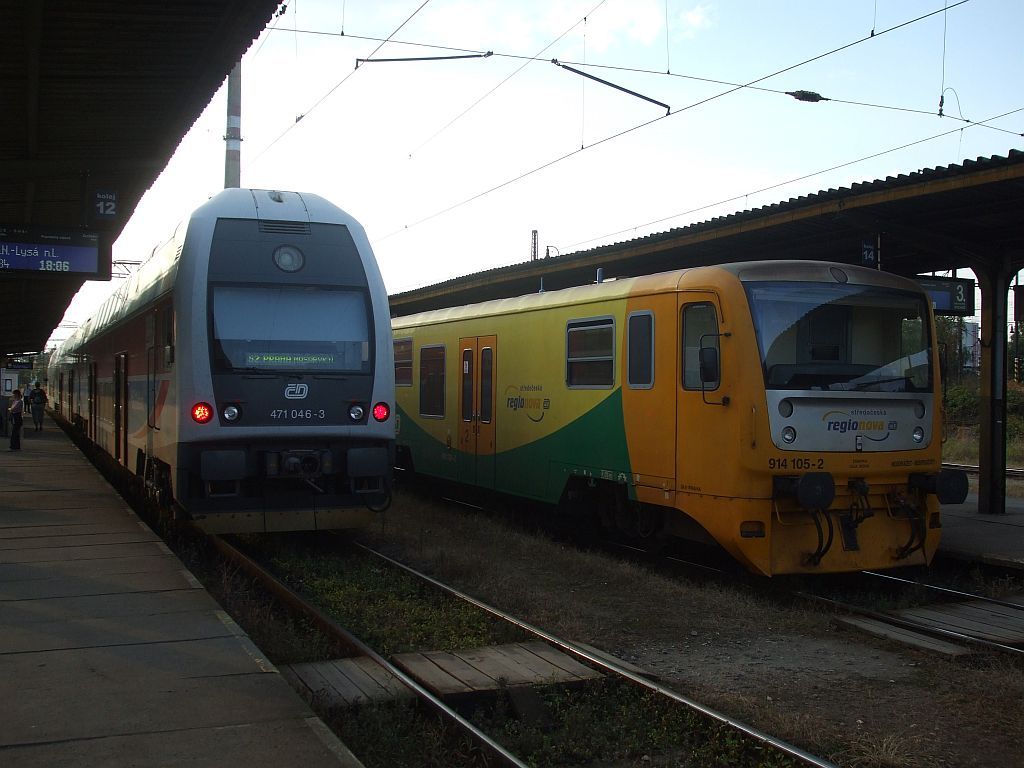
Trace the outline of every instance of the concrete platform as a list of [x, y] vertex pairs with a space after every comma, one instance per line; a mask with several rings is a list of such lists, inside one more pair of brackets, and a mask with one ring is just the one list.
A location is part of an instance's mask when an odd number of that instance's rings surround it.
[[361, 766], [357, 760], [311, 711], [294, 690], [159, 539], [135, 515], [49, 417], [42, 432], [27, 431], [20, 452], [7, 451], [7, 441], [0, 442], [0, 702], [0, 764], [7, 766], [247, 766]]
[[1024, 499], [1007, 497], [1004, 514], [979, 514], [978, 509], [978, 499], [976, 494], [970, 494], [963, 505], [944, 505], [941, 510], [943, 525], [943, 532], [938, 551], [938, 555], [1024, 569]]

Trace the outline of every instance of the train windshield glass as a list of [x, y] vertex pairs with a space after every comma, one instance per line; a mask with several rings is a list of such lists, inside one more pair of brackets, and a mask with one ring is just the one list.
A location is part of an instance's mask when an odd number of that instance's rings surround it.
[[760, 282], [745, 284], [758, 340], [767, 389], [890, 392], [926, 392], [932, 390], [932, 370], [927, 306], [923, 297], [915, 293], [869, 286], [791, 282]]
[[358, 291], [304, 287], [238, 286], [212, 286], [212, 341], [215, 368], [219, 370], [348, 372], [370, 372], [370, 339], [365, 295]]

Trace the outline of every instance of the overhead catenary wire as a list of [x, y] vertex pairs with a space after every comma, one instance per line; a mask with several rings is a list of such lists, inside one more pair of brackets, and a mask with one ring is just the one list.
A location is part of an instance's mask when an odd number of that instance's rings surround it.
[[363, 64], [370, 63], [400, 63], [430, 61], [444, 61], [477, 58], [487, 58], [494, 54], [489, 51], [483, 53], [479, 53], [455, 55], [427, 57], [409, 57], [356, 59], [356, 68]]
[[253, 55], [259, 54], [267, 40], [271, 37], [270, 33], [274, 31], [280, 19], [287, 12], [287, 3], [281, 3], [278, 9], [273, 15], [272, 21], [270, 27], [265, 32]]
[[[255, 156], [251, 162], [255, 162], [287, 135], [301, 119], [305, 118], [328, 98], [359, 69], [353, 69], [310, 107], [303, 113], [268, 145]], [[387, 42], [413, 19], [431, 0], [425, 0], [386, 38], [370, 53], [371, 57], [384, 46]]]
[[643, 100], [665, 108], [667, 114], [671, 111], [671, 107], [667, 104], [644, 95], [632, 90], [595, 76], [570, 66], [561, 62], [556, 59], [552, 59], [552, 63], [559, 67], [612, 88], [636, 97]]
[[665, 0], [665, 34], [666, 56], [666, 73], [670, 73], [671, 69], [670, 60], [671, 62], [670, 43], [669, 7], [668, 6], [669, 0]]
[[541, 56], [550, 48], [561, 40], [581, 23], [585, 23], [588, 15], [592, 14], [608, 0], [600, 0], [581, 20], [574, 23], [561, 34], [541, 49], [538, 53], [531, 57], [520, 57], [527, 59], [522, 65], [504, 78], [434, 133], [408, 153], [408, 157], [412, 158], [417, 152], [453, 125], [522, 71], [526, 66], [535, 61], [539, 61]]
[[[803, 181], [837, 170], [848, 167], [947, 136], [972, 127], [981, 127], [986, 121], [979, 121], [967, 126], [952, 129], [924, 138], [906, 143], [806, 174], [742, 193], [737, 194], [730, 197], [657, 219], [568, 245], [566, 248], [577, 248], [586, 244], [609, 239], [626, 233], [632, 232], [696, 213], [791, 184]], [[989, 121], [1001, 119], [1010, 115], [1024, 112], [1024, 106], [987, 119]]]
[[[560, 60], [560, 64], [656, 76], [665, 76], [739, 89], [751, 90], [782, 95], [793, 95], [791, 91], [755, 85], [761, 81], [788, 70], [782, 70], [754, 81], [743, 83], [701, 76], [642, 68], [593, 63], [585, 61]], [[300, 30], [300, 33], [332, 37], [345, 36], [351, 39], [379, 42], [390, 42], [400, 45], [444, 51], [456, 51], [475, 57], [487, 57], [517, 59], [529, 63], [535, 61], [551, 61], [541, 56], [544, 51], [531, 56], [494, 51], [489, 51], [404, 40], [397, 40], [391, 37], [385, 39], [369, 36], [347, 35], [317, 30]], [[925, 115], [936, 115], [934, 110], [882, 104], [831, 97], [822, 97], [821, 100], [847, 105]], [[829, 55], [916, 22], [966, 3], [971, 0], [961, 0], [953, 6], [948, 6], [879, 32], [873, 28], [868, 36], [822, 55], [817, 58]], [[488, 92], [414, 149], [410, 156], [438, 136], [520, 71], [521, 67]], [[1019, 136], [1024, 134], [985, 124], [988, 129]], [[943, 115], [967, 123], [972, 122], [961, 114], [959, 118]], [[815, 60], [810, 59], [791, 68], [797, 67]], [[568, 34], [571, 28], [553, 42]], [[552, 42], [544, 50], [551, 47]]]
[[[586, 151], [605, 144], [640, 130], [663, 120], [669, 119], [738, 91], [748, 88], [764, 81], [879, 37], [931, 17], [948, 9], [944, 8], [926, 13], [865, 37], [863, 37], [783, 68], [756, 78], [744, 84], [735, 85], [720, 93], [699, 100], [688, 105], [607, 136], [581, 148], [564, 154], [516, 176], [399, 228], [382, 237], [385, 240], [450, 212], [499, 190], [509, 186]], [[968, 3], [971, 0], [959, 0], [952, 8]]]
[[943, 114], [945, 87], [945, 64], [946, 56], [947, 24], [948, 16], [944, 8], [943, 19], [942, 50], [941, 61], [940, 96], [938, 108], [938, 114], [941, 118]]

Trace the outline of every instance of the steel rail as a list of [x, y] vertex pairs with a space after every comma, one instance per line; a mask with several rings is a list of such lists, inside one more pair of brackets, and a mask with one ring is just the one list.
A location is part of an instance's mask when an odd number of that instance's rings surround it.
[[944, 629], [897, 617], [884, 613], [867, 609], [822, 596], [804, 592], [794, 592], [793, 594], [812, 601], [843, 609], [853, 614], [875, 619], [882, 622], [942, 638], [953, 640], [1013, 654], [1024, 654], [1024, 649], [995, 642], [951, 630]]
[[861, 571], [866, 575], [907, 584], [923, 587], [927, 589], [980, 602], [984, 602], [1011, 608], [1024, 612], [1024, 604], [974, 594], [904, 578], [887, 574], [871, 571]]
[[526, 764], [445, 704], [403, 671], [391, 664], [329, 616], [311, 604], [252, 559], [219, 536], [209, 537], [220, 553], [255, 578], [290, 608], [308, 616], [328, 634], [340, 639], [360, 654], [366, 656], [388, 671], [438, 713], [454, 722], [471, 735], [477, 744], [507, 765], [517, 768], [530, 768]]
[[[942, 468], [962, 471], [968, 474], [975, 475], [980, 474], [980, 467], [976, 465], [972, 465], [952, 463], [943, 463]], [[1007, 468], [1004, 475], [1009, 478], [1024, 478], [1024, 469], [1016, 468]]]
[[359, 542], [351, 542], [357, 547], [457, 598], [467, 602], [605, 670], [670, 699], [802, 762], [818, 768], [839, 768], [836, 764], [814, 755], [704, 705], [630, 671], [610, 660], [597, 655], [588, 650], [562, 639], [443, 583]]

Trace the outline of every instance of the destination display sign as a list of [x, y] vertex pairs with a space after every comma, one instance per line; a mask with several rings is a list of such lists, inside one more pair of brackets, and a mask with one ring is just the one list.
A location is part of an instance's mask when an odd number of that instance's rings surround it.
[[105, 277], [109, 272], [109, 265], [101, 263], [101, 249], [98, 233], [54, 230], [49, 229], [0, 226], [0, 272], [30, 272], [38, 274], [62, 274], [98, 277]]
[[930, 296], [934, 312], [938, 315], [971, 316], [975, 314], [975, 283], [973, 279], [969, 278], [917, 277], [916, 281]]

